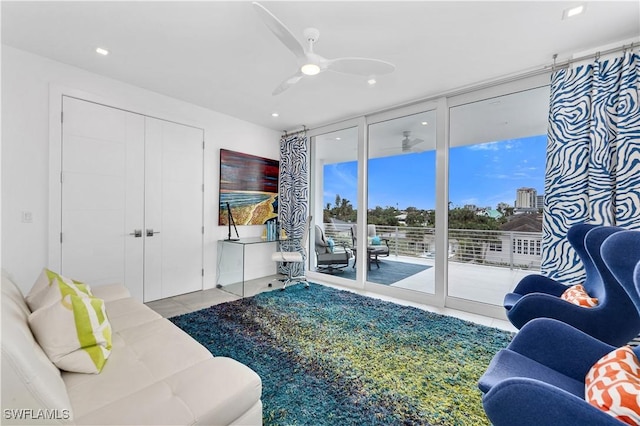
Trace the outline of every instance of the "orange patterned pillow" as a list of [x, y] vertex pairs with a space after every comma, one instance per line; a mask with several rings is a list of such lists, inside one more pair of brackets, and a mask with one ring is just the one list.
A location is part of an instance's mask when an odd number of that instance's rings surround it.
[[584, 307], [593, 307], [598, 305], [598, 299], [590, 297], [582, 285], [578, 284], [570, 287], [561, 295], [561, 299], [565, 300], [576, 305]]
[[591, 404], [625, 423], [632, 425], [640, 425], [640, 363], [630, 346], [624, 346], [609, 353], [596, 362], [585, 377], [585, 399]]

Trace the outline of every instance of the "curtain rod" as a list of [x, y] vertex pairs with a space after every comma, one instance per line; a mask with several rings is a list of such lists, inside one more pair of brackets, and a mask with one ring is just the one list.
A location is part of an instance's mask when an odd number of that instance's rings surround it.
[[633, 50], [633, 48], [638, 46], [635, 41], [628, 45], [624, 45], [602, 51], [595, 52], [590, 54], [560, 62], [559, 64], [554, 62], [557, 58], [557, 54], [553, 55], [554, 64], [540, 66], [524, 71], [518, 73], [505, 76], [492, 80], [482, 82], [441, 93], [407, 102], [402, 104], [393, 105], [386, 108], [352, 116], [329, 123], [325, 123], [311, 129], [310, 130], [360, 117], [381, 113], [430, 101], [433, 101], [443, 97], [452, 97], [509, 83], [549, 73], [561, 68], [567, 68], [573, 63], [586, 60], [590, 58], [600, 58], [600, 56], [607, 55], [621, 51]]
[[553, 64], [544, 68], [551, 67], [552, 70], [562, 69], [567, 68], [574, 63], [579, 62], [593, 58], [596, 60], [599, 60], [601, 56], [612, 54], [620, 51], [625, 52], [628, 50], [633, 51], [635, 42], [631, 42], [630, 45], [624, 45], [620, 46], [602, 51], [599, 51], [576, 58], [569, 59], [562, 62], [558, 64], [556, 61], [558, 54], [553, 54]]
[[283, 136], [281, 136], [286, 138], [286, 137], [295, 135], [300, 133], [304, 133], [308, 130], [307, 129], [305, 125], [302, 125], [303, 128], [299, 130], [291, 132], [290, 133], [285, 130], [283, 132]]

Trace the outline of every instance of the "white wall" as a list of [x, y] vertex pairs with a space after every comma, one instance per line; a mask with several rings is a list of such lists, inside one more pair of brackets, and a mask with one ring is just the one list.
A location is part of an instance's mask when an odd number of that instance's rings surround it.
[[[279, 159], [279, 132], [178, 100], [3, 45], [2, 50], [2, 147], [2, 194], [1, 267], [13, 275], [23, 292], [28, 292], [43, 266], [48, 266], [49, 214], [49, 99], [50, 87], [65, 87], [101, 98], [110, 105], [153, 116], [199, 127], [205, 130], [205, 245], [205, 288], [216, 287], [217, 240], [226, 238], [227, 228], [217, 226], [218, 205], [219, 149], [224, 148], [274, 159]], [[262, 226], [239, 227], [240, 237], [261, 236]], [[22, 223], [22, 211], [32, 212], [32, 223]]]

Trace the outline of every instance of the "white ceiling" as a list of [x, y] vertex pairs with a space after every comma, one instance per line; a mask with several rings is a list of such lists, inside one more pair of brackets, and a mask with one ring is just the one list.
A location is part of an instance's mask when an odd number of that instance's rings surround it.
[[[274, 87], [296, 71], [296, 59], [264, 25], [248, 1], [157, 2], [139, 1], [96, 2], [23, 2], [1, 1], [2, 40], [5, 44], [277, 130], [295, 130], [304, 125], [310, 128], [426, 98], [458, 88], [549, 65], [555, 52], [560, 62], [575, 53], [640, 36], [640, 1], [587, 2], [586, 14], [562, 21], [563, 10], [578, 3], [574, 1], [532, 2], [521, 1], [473, 2], [442, 1], [380, 2], [357, 1], [309, 2], [261, 2], [301, 39], [304, 28], [313, 26], [321, 30], [316, 52], [328, 58], [355, 56], [381, 59], [396, 64], [395, 73], [379, 77], [377, 86], [368, 87], [364, 78], [329, 72], [305, 79], [278, 96], [271, 96]], [[94, 52], [97, 45], [109, 49], [112, 53], [104, 58]], [[281, 115], [277, 119], [270, 116], [275, 110]]]

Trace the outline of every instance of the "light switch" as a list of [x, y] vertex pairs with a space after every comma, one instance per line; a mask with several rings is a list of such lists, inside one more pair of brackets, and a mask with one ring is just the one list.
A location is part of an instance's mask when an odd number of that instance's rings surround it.
[[25, 223], [32, 223], [33, 219], [33, 215], [31, 211], [22, 211], [22, 222]]

